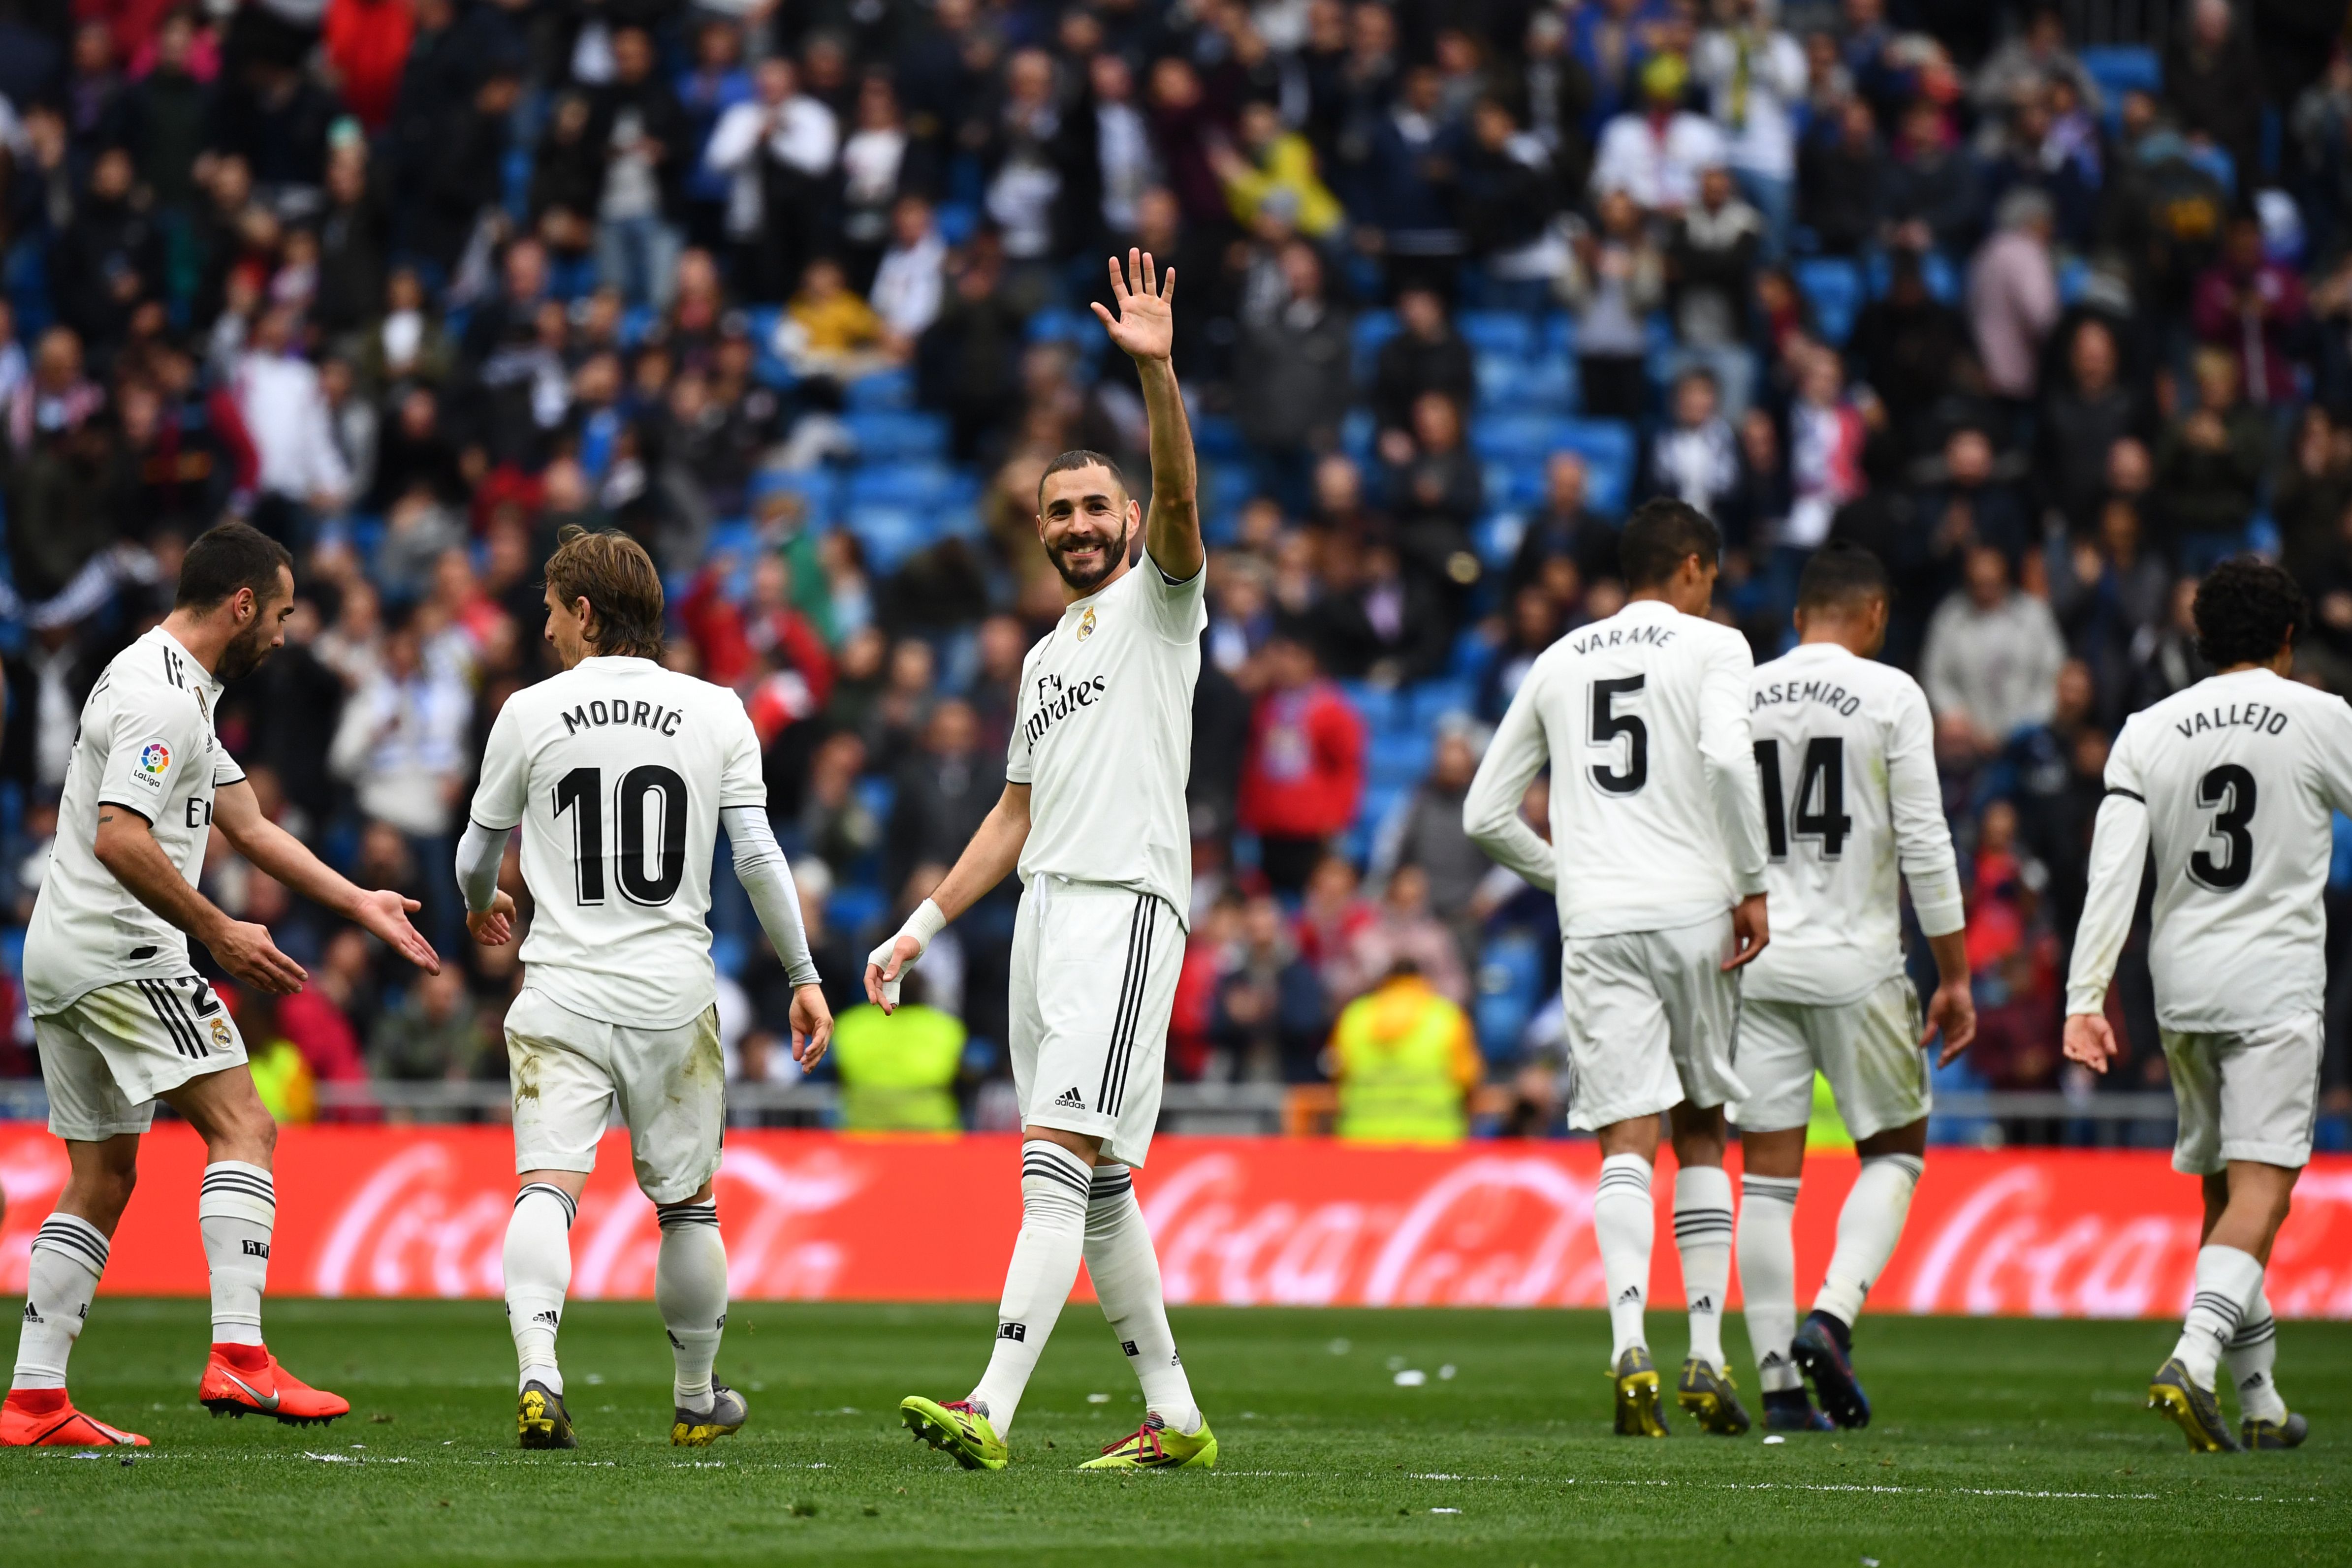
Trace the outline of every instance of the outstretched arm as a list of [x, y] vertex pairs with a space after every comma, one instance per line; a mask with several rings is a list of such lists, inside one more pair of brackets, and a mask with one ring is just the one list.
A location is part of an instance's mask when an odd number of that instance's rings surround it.
[[412, 963], [429, 973], [438, 974], [441, 963], [430, 944], [412, 925], [407, 915], [422, 907], [417, 900], [406, 898], [394, 890], [362, 890], [320, 860], [305, 844], [265, 816], [250, 783], [241, 779], [215, 789], [215, 821], [234, 848], [256, 867], [296, 893], [371, 932]]
[[1159, 275], [1150, 254], [1130, 248], [1124, 273], [1116, 256], [1108, 264], [1118, 316], [1098, 302], [1092, 307], [1114, 342], [1135, 361], [1149, 420], [1151, 470], [1151, 504], [1145, 526], [1145, 544], [1153, 562], [1171, 578], [1189, 580], [1204, 564], [1197, 497], [1197, 463], [1186, 413], [1172, 365], [1172, 302], [1175, 279], [1173, 268]]

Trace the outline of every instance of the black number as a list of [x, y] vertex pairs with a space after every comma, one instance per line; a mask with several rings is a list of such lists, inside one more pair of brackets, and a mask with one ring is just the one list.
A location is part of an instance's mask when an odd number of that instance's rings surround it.
[[1754, 742], [1754, 751], [1759, 773], [1770, 859], [1784, 860], [1792, 837], [1818, 841], [1823, 859], [1837, 860], [1852, 830], [1852, 819], [1844, 810], [1843, 739], [1836, 737], [1816, 737], [1806, 742], [1791, 814], [1785, 795], [1777, 741], [1768, 738]]
[[[677, 774], [664, 766], [647, 765], [633, 768], [621, 780], [616, 801], [620, 828], [619, 881], [625, 894], [635, 903], [649, 905], [666, 904], [676, 894], [684, 873], [688, 805], [686, 786]], [[657, 863], [650, 879], [645, 873], [646, 840], [646, 799], [657, 791], [661, 798]]]
[[1618, 715], [1612, 708], [1618, 695], [1642, 692], [1646, 683], [1643, 675], [1596, 680], [1591, 690], [1591, 738], [1595, 747], [1612, 747], [1620, 735], [1628, 738], [1629, 745], [1622, 771], [1597, 764], [1589, 770], [1593, 780], [1603, 791], [1628, 796], [1645, 787], [1647, 771], [1647, 732], [1643, 720], [1633, 714]]
[[[687, 786], [674, 770], [654, 764], [630, 769], [615, 790], [614, 810], [619, 824], [617, 875], [623, 893], [634, 903], [649, 905], [666, 904], [676, 894], [684, 875], [688, 808]], [[556, 786], [553, 811], [559, 817], [572, 810], [576, 902], [583, 905], [601, 904], [606, 897], [604, 801], [601, 769], [582, 767], [566, 774]], [[659, 795], [655, 862], [648, 875], [646, 810], [648, 797]]]
[[1786, 860], [1789, 842], [1778, 742], [1769, 738], [1761, 738], [1753, 742], [1753, 750], [1759, 775], [1769, 858], [1774, 861]]
[[605, 898], [603, 807], [600, 769], [580, 767], [564, 775], [555, 789], [553, 813], [560, 818], [569, 810], [577, 810], [573, 823], [573, 854], [575, 868], [575, 902], [583, 905], [601, 904]]
[[2192, 879], [2210, 890], [2223, 893], [2242, 887], [2251, 875], [2253, 844], [2249, 827], [2258, 803], [2255, 779], [2247, 768], [2234, 763], [2211, 768], [2198, 782], [2198, 803], [2217, 811], [2209, 830], [2210, 836], [2222, 840], [2227, 845], [2227, 858], [2218, 863], [2204, 848], [2189, 856], [2188, 870]]

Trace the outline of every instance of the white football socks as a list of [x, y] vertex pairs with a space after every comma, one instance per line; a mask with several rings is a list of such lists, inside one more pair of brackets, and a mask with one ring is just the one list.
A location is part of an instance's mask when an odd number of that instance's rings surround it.
[[2258, 1288], [2235, 1335], [2225, 1347], [2224, 1358], [2237, 1388], [2242, 1417], [2278, 1422], [2284, 1420], [2288, 1409], [2276, 1387], [2273, 1371], [2276, 1356], [2276, 1325], [2265, 1291]]
[[567, 1232], [576, 1214], [576, 1202], [560, 1187], [543, 1182], [524, 1186], [517, 1197], [505, 1239], [503, 1255], [506, 1310], [519, 1360], [518, 1387], [537, 1381], [560, 1396], [564, 1387], [556, 1359], [556, 1340], [572, 1268]]
[[1729, 1281], [1734, 1226], [1731, 1179], [1720, 1166], [1691, 1166], [1679, 1168], [1675, 1176], [1674, 1218], [1689, 1321], [1690, 1356], [1720, 1372], [1724, 1365], [1721, 1334], [1722, 1315]]
[[988, 1367], [969, 1398], [985, 1412], [1000, 1438], [1008, 1433], [1026, 1384], [1072, 1289], [1083, 1254], [1092, 1168], [1077, 1155], [1052, 1142], [1032, 1139], [1023, 1144], [1023, 1222], [1008, 1269], [1000, 1308], [998, 1333]]
[[2173, 1355], [2181, 1361], [2195, 1383], [2205, 1389], [2214, 1386], [2221, 1353], [2237, 1335], [2263, 1287], [2263, 1264], [2252, 1255], [2235, 1248], [2210, 1244], [2200, 1249], [2195, 1268], [2192, 1301]]
[[1796, 1325], [1793, 1213], [1801, 1179], [1743, 1175], [1737, 1226], [1738, 1264], [1744, 1299], [1744, 1315], [1757, 1363], [1760, 1388], [1768, 1394], [1803, 1387], [1802, 1375], [1792, 1360], [1791, 1346]]
[[1202, 1421], [1167, 1320], [1160, 1270], [1149, 1230], [1126, 1166], [1107, 1165], [1095, 1167], [1086, 1218], [1084, 1256], [1099, 1303], [1139, 1380], [1148, 1413], [1157, 1415], [1168, 1428], [1188, 1435], [1198, 1432]]
[[1917, 1155], [1896, 1154], [1864, 1157], [1839, 1216], [1836, 1245], [1812, 1310], [1828, 1313], [1850, 1327], [1858, 1317], [1869, 1289], [1882, 1272], [1899, 1241], [1914, 1190], [1924, 1171], [1924, 1159]]
[[242, 1161], [218, 1161], [207, 1165], [202, 1180], [198, 1211], [200, 1231], [210, 1273], [214, 1343], [263, 1344], [260, 1318], [275, 1214], [274, 1181], [270, 1170]]
[[24, 1312], [12, 1387], [22, 1389], [64, 1389], [70, 1351], [83, 1326], [109, 1254], [109, 1239], [93, 1225], [77, 1216], [56, 1211], [43, 1224], [31, 1243]]
[[1646, 1348], [1644, 1310], [1654, 1238], [1654, 1213], [1651, 1197], [1652, 1166], [1639, 1155], [1610, 1155], [1602, 1163], [1592, 1209], [1597, 1245], [1602, 1261], [1612, 1333], [1612, 1366], [1630, 1348]]
[[712, 1369], [724, 1330], [728, 1302], [727, 1261], [714, 1201], [656, 1205], [661, 1237], [656, 1269], [655, 1299], [668, 1333], [675, 1361], [674, 1396], [677, 1406], [696, 1414], [707, 1414], [713, 1406]]

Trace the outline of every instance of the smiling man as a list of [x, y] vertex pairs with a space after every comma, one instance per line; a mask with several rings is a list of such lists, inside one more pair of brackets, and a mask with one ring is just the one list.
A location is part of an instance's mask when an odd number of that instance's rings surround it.
[[262, 1343], [259, 1316], [276, 1213], [272, 1160], [277, 1125], [258, 1097], [234, 1017], [191, 963], [185, 936], [194, 935], [237, 982], [279, 996], [300, 990], [307, 976], [261, 925], [233, 920], [196, 889], [213, 826], [261, 873], [376, 936], [420, 967], [437, 973], [438, 958], [406, 919], [417, 902], [352, 885], [263, 814], [252, 786], [214, 734], [224, 684], [252, 673], [282, 643], [295, 589], [287, 550], [248, 525], [230, 521], [207, 531], [187, 549], [171, 615], [113, 658], [85, 700], [62, 792], [55, 845], [27, 933], [23, 971], [55, 1133], [70, 1159], [67, 1186], [31, 1245], [18, 1361], [0, 1419], [0, 1446], [146, 1446], [147, 1439], [78, 1413], [66, 1394], [66, 1370], [135, 1180], [139, 1145], [161, 1098], [190, 1123], [207, 1145], [197, 1217], [211, 1281], [214, 1339], [198, 1398], [216, 1414], [265, 1414], [292, 1425], [331, 1420], [350, 1408], [341, 1396], [308, 1386], [281, 1369]]
[[[1191, 881], [1190, 834], [1184, 800], [1190, 758], [1192, 699], [1206, 618], [1194, 453], [1171, 360], [1173, 271], [1160, 278], [1150, 255], [1130, 250], [1125, 271], [1109, 262], [1118, 313], [1095, 306], [1113, 341], [1135, 361], [1150, 423], [1152, 481], [1148, 518], [1109, 458], [1081, 450], [1054, 459], [1039, 486], [1038, 537], [1065, 584], [1066, 613], [1025, 659], [1002, 798], [932, 896], [868, 959], [866, 994], [886, 1009], [895, 1006], [900, 977], [943, 926], [1017, 868], [1024, 884], [1012, 951], [1009, 1040], [1023, 1121], [1023, 1224], [1007, 1272], [993, 1355], [969, 1397], [947, 1404], [912, 1396], [900, 1406], [906, 1425], [968, 1469], [1003, 1469], [1010, 1457], [1003, 1437], [1084, 1259], [1113, 1332], [1139, 1375], [1148, 1412], [1141, 1426], [1083, 1469], [1213, 1467], [1217, 1444], [1196, 1405], [1167, 1322], [1158, 1264], [1129, 1173], [1145, 1160], [1160, 1107], [1166, 1031], [1183, 949]], [[1129, 565], [1139, 529], [1143, 559]]]

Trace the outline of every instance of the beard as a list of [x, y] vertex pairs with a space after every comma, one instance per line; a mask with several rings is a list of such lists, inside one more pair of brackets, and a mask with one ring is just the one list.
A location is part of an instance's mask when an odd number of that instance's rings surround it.
[[215, 674], [224, 684], [240, 679], [251, 674], [268, 659], [274, 652], [274, 622], [257, 619], [255, 625], [246, 632], [225, 646], [219, 658]]
[[[1084, 593], [1100, 587], [1124, 559], [1124, 540], [1076, 539], [1059, 545], [1046, 545], [1046, 553], [1052, 565], [1068, 586]], [[1098, 546], [1101, 555], [1098, 564], [1090, 569], [1074, 568], [1067, 558], [1072, 549]]]

